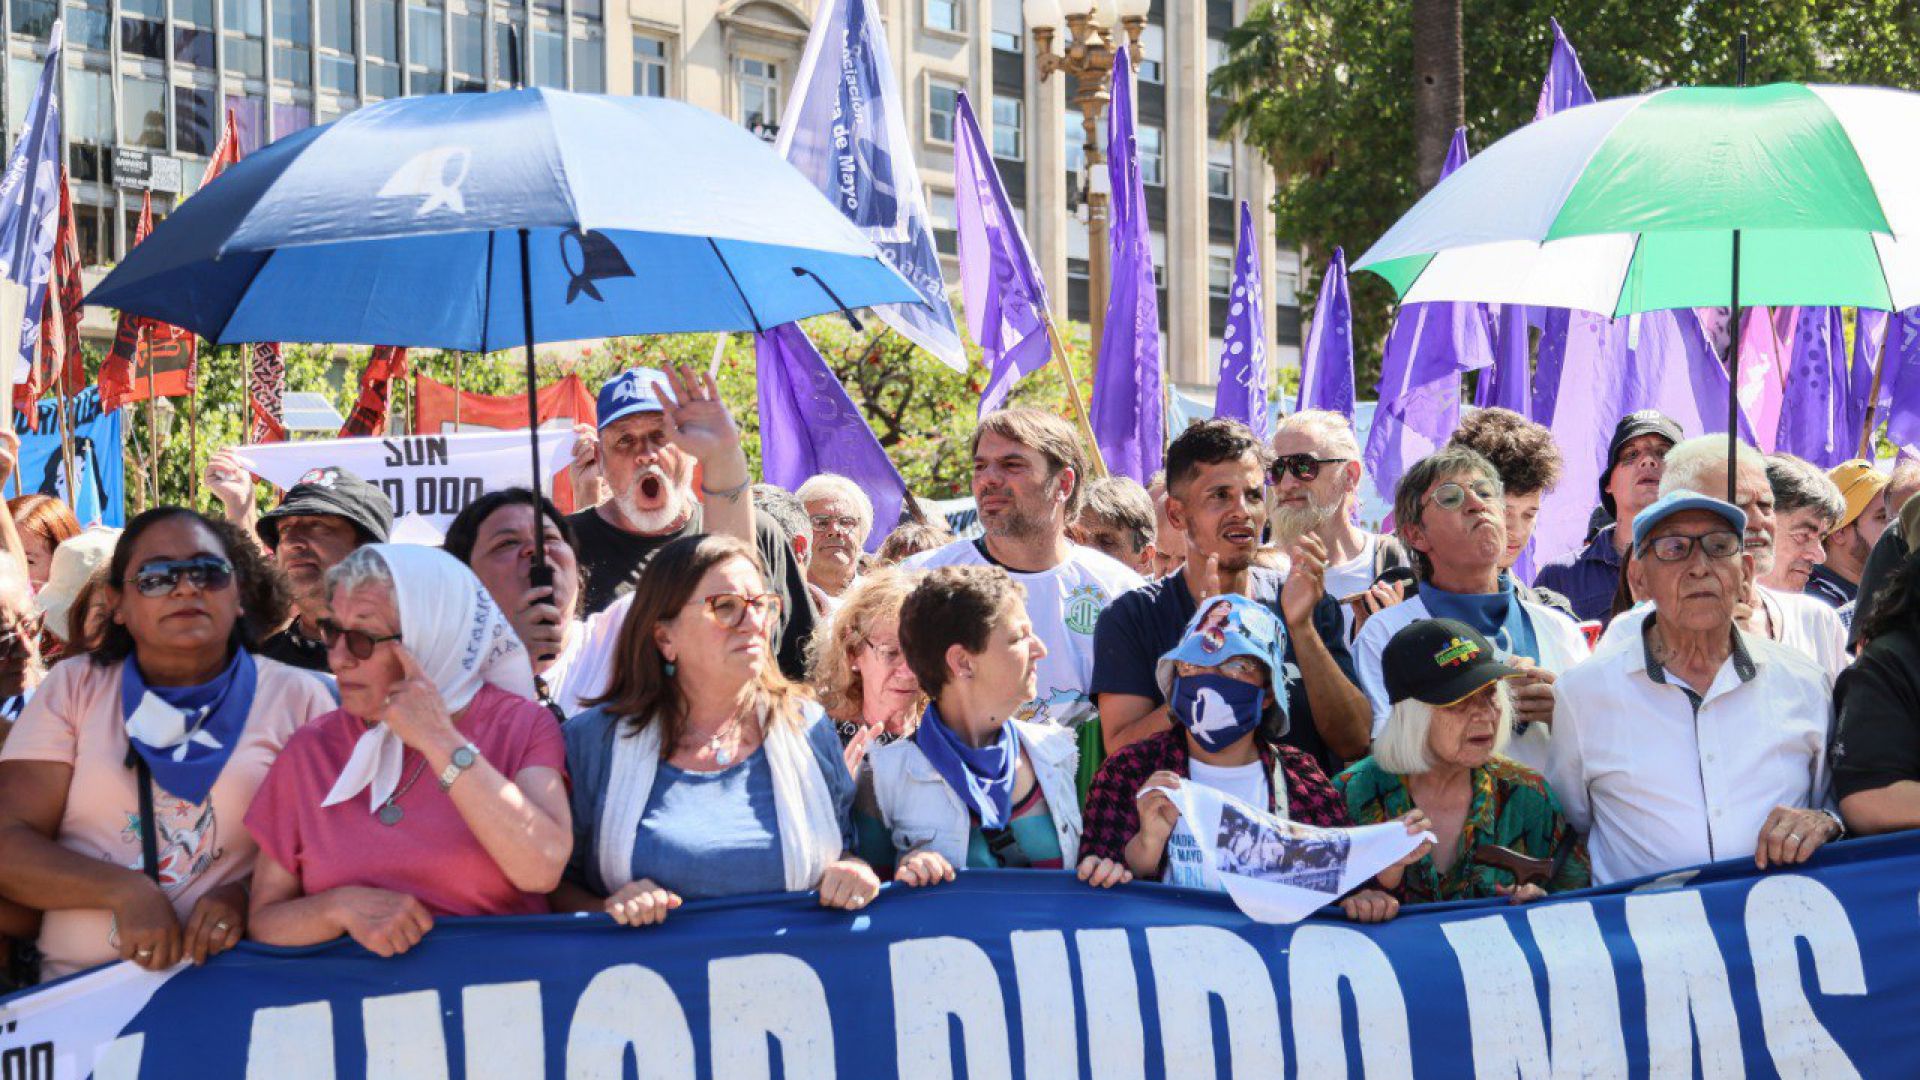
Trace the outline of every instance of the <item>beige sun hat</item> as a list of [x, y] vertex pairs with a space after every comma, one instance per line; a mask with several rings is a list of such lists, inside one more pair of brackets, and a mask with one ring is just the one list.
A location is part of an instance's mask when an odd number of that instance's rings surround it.
[[81, 588], [94, 573], [108, 562], [121, 534], [121, 528], [92, 527], [57, 545], [51, 561], [48, 579], [35, 596], [36, 607], [44, 614], [44, 627], [64, 642], [69, 641], [68, 617], [71, 606]]

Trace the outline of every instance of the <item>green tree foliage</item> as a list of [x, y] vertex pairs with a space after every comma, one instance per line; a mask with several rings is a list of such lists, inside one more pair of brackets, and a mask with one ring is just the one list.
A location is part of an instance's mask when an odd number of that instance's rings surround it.
[[[1354, 259], [1419, 197], [1412, 154], [1412, 0], [1263, 0], [1229, 36], [1230, 58], [1214, 75], [1216, 90], [1231, 100], [1228, 122], [1266, 154], [1277, 175], [1277, 232], [1304, 245], [1311, 265], [1302, 300], [1309, 305], [1328, 257], [1338, 244]], [[1551, 52], [1550, 16], [1559, 18], [1598, 97], [1622, 96], [1670, 85], [1733, 84], [1737, 35], [1744, 29], [1750, 36], [1749, 82], [1833, 82], [1915, 87], [1920, 77], [1911, 59], [1920, 51], [1920, 13], [1902, 0], [1770, 0], [1741, 4], [1710, 0], [1464, 0], [1466, 114], [1470, 145], [1479, 149], [1532, 119]], [[1393, 298], [1386, 284], [1368, 273], [1352, 278], [1360, 387], [1375, 381]]]

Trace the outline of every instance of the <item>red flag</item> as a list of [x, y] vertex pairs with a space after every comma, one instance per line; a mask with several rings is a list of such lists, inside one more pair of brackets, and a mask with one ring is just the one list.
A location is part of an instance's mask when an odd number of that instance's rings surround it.
[[53, 251], [53, 278], [43, 306], [40, 357], [29, 370], [27, 380], [15, 386], [15, 406], [28, 412], [30, 419], [38, 415], [32, 404], [59, 377], [63, 396], [77, 393], [84, 381], [84, 360], [79, 331], [84, 290], [73, 214], [66, 174], [63, 169], [59, 194], [57, 229]]
[[[154, 320], [122, 313], [117, 324], [115, 341], [99, 375], [102, 411], [111, 411], [126, 403], [146, 400], [150, 393], [164, 398], [188, 395], [194, 382], [197, 339], [191, 332]], [[135, 247], [151, 233], [151, 192], [143, 197], [143, 207], [134, 238]]]
[[241, 157], [241, 149], [238, 141], [233, 110], [229, 108], [226, 112], [221, 136], [213, 152], [199, 190], [203, 190], [231, 165], [237, 163]]
[[372, 358], [360, 378], [361, 396], [340, 432], [340, 438], [385, 435], [392, 383], [407, 376], [407, 350], [403, 347], [379, 346], [374, 349]]
[[257, 343], [252, 346], [249, 359], [251, 375], [249, 383], [250, 399], [250, 419], [246, 441], [253, 444], [284, 441], [287, 436], [283, 414], [284, 365], [279, 343]]

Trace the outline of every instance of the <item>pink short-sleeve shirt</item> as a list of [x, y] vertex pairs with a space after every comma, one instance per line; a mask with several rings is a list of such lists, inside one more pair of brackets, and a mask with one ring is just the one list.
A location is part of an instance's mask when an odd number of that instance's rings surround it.
[[[84, 656], [59, 663], [36, 690], [0, 751], [0, 760], [54, 762], [74, 769], [56, 841], [74, 851], [138, 871], [143, 866], [136, 773], [125, 764], [128, 747], [121, 701], [121, 664], [99, 667]], [[203, 804], [191, 805], [154, 787], [161, 882], [183, 923], [200, 897], [215, 888], [250, 876], [257, 847], [242, 820], [275, 758], [300, 726], [334, 706], [330, 693], [318, 677], [256, 656], [256, 691], [243, 734]], [[45, 978], [53, 978], [117, 959], [110, 912], [99, 908], [46, 911], [39, 940]]]
[[[488, 854], [416, 751], [406, 750], [401, 771], [402, 793], [394, 800], [404, 813], [398, 823], [388, 827], [372, 812], [366, 792], [327, 808], [320, 805], [341, 773], [366, 725], [358, 718], [338, 708], [318, 718], [292, 738], [259, 791], [245, 823], [264, 852], [298, 879], [307, 896], [346, 886], [373, 887], [412, 895], [436, 915], [465, 916], [543, 913], [550, 910], [546, 896], [517, 890]], [[487, 684], [477, 694], [456, 726], [495, 769], [510, 779], [529, 767], [546, 767], [565, 775], [565, 745], [553, 714], [539, 704]]]

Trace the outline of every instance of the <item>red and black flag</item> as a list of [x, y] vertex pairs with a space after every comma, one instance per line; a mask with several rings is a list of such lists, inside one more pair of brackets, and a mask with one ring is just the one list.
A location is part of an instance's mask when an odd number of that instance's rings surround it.
[[[184, 396], [191, 392], [195, 375], [197, 339], [192, 332], [147, 318], [122, 313], [117, 324], [115, 341], [99, 375], [102, 411], [107, 413], [127, 403], [147, 400], [150, 396], [165, 397]], [[151, 192], [144, 196], [143, 207], [133, 245], [143, 242], [151, 231]]]
[[406, 347], [379, 346], [374, 349], [370, 362], [360, 376], [361, 396], [339, 433], [341, 438], [384, 435], [387, 427], [392, 384], [406, 378], [408, 369]]
[[15, 386], [15, 407], [26, 411], [31, 418], [38, 415], [32, 404], [59, 377], [62, 396], [77, 394], [84, 384], [84, 359], [79, 330], [84, 292], [73, 212], [66, 175], [63, 170], [59, 192], [58, 219], [53, 250], [52, 279], [43, 305], [40, 356], [29, 372], [27, 380]]

